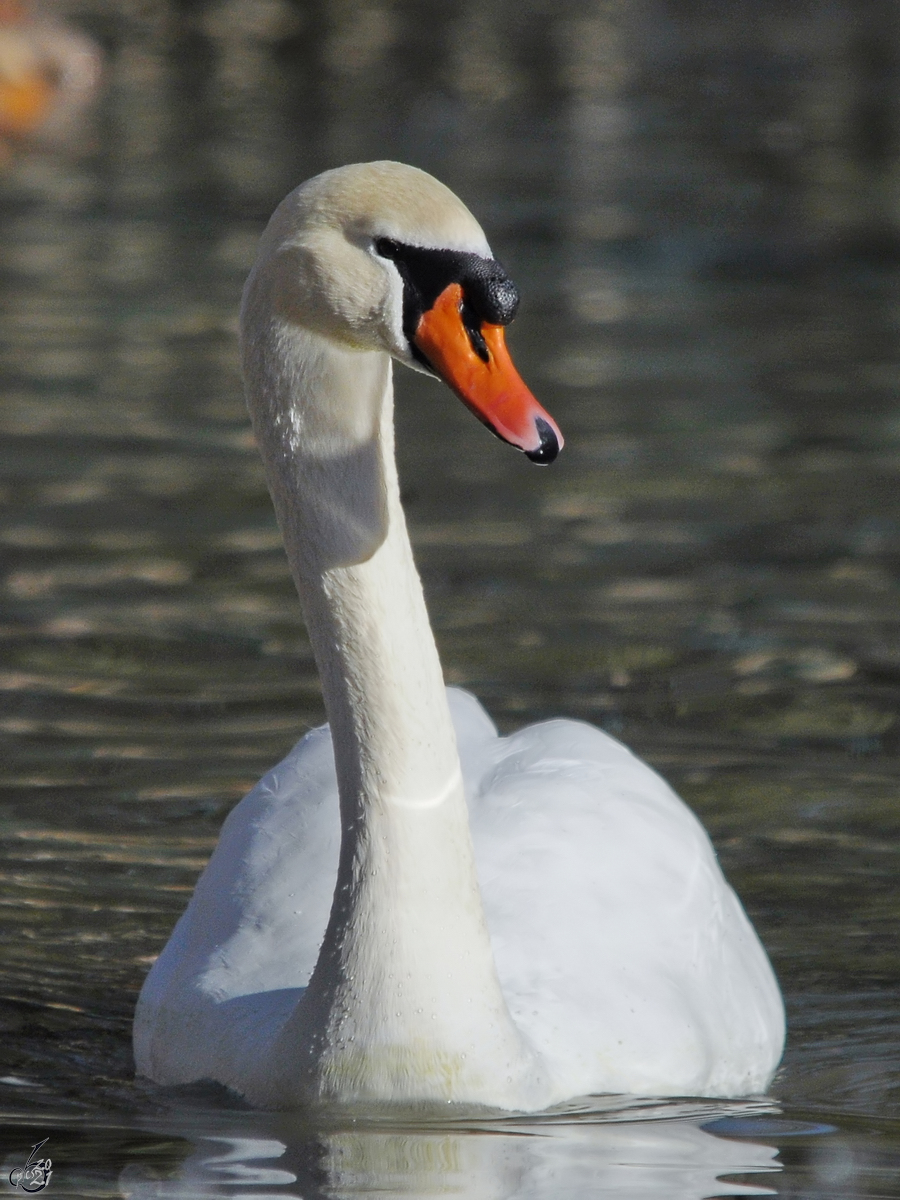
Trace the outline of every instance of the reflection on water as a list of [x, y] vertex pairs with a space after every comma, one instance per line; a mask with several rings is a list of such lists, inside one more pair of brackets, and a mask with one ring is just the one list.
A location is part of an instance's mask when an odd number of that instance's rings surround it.
[[[401, 376], [397, 439], [407, 508], [448, 679], [474, 689], [505, 728], [559, 712], [583, 717], [621, 736], [670, 777], [702, 817], [774, 960], [790, 1007], [789, 1052], [773, 1090], [791, 1119], [833, 1123], [839, 1133], [726, 1141], [684, 1124], [623, 1129], [432, 1135], [337, 1131], [261, 1165], [344, 1195], [410, 1152], [425, 1195], [432, 1161], [472, 1169], [485, 1194], [557, 1195], [552, 1181], [622, 1169], [612, 1192], [699, 1195], [721, 1171], [765, 1165], [771, 1141], [785, 1169], [765, 1182], [791, 1196], [900, 1195], [900, 1075], [898, 842], [900, 458], [900, 278], [896, 265], [896, 24], [878, 4], [700, 8], [677, 3], [437, 4], [209, 0], [188, 5], [66, 0], [60, 11], [104, 47], [106, 92], [75, 140], [9, 161], [0, 180], [0, 812], [0, 1109], [12, 1123], [12, 1154], [52, 1131], [55, 1187], [65, 1168], [107, 1194], [202, 1178], [208, 1153], [151, 1130], [162, 1108], [197, 1134], [297, 1141], [219, 1109], [200, 1118], [132, 1076], [128, 1029], [139, 984], [187, 899], [230, 805], [323, 713], [315, 672], [243, 407], [234, 341], [237, 300], [263, 221], [284, 192], [311, 173], [346, 159], [396, 156], [434, 171], [474, 207], [525, 297], [510, 339], [520, 367], [567, 434], [566, 454], [542, 473], [496, 442], [426, 379]], [[673, 1158], [654, 1168], [653, 1145]]]
[[136, 1165], [122, 1170], [118, 1182], [123, 1195], [139, 1200], [148, 1197], [238, 1196], [253, 1186], [255, 1195], [345, 1199], [360, 1195], [433, 1197], [459, 1193], [475, 1200], [497, 1200], [511, 1196], [577, 1200], [589, 1196], [644, 1200], [663, 1195], [673, 1200], [701, 1200], [704, 1196], [773, 1194], [771, 1187], [720, 1180], [723, 1175], [753, 1176], [778, 1170], [773, 1147], [714, 1136], [693, 1123], [676, 1120], [623, 1124], [546, 1125], [541, 1129], [433, 1130], [360, 1128], [319, 1131], [299, 1138], [281, 1130], [284, 1140], [227, 1136], [199, 1142], [180, 1166], [176, 1177], [165, 1181]]
[[[302, 1121], [225, 1111], [211, 1112], [191, 1107], [129, 1127], [96, 1120], [90, 1127], [45, 1125], [46, 1149], [53, 1147], [54, 1188], [62, 1195], [144, 1197], [301, 1197], [305, 1200], [371, 1195], [423, 1197], [452, 1194], [475, 1197], [580, 1198], [695, 1200], [716, 1196], [777, 1194], [820, 1199], [891, 1195], [892, 1161], [879, 1139], [809, 1121], [738, 1114], [687, 1118], [684, 1106], [675, 1106], [672, 1119], [598, 1123], [595, 1117], [544, 1122], [392, 1127], [358, 1124], [353, 1127], [304, 1126]], [[4, 1130], [2, 1170], [8, 1174], [30, 1149], [27, 1128], [18, 1124]]]

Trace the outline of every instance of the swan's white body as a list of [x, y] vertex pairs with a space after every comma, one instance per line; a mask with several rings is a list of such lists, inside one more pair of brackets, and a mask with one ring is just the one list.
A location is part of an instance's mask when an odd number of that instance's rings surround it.
[[409, 363], [397, 278], [370, 248], [376, 235], [490, 256], [482, 231], [459, 201], [429, 177], [395, 164], [371, 164], [321, 175], [288, 197], [271, 221], [243, 300], [244, 358], [251, 412], [322, 677], [331, 727], [309, 734], [234, 810], [188, 908], [144, 985], [134, 1025], [137, 1070], [164, 1084], [216, 1079], [263, 1107], [286, 1108], [307, 1102], [456, 1103], [532, 1111], [589, 1092], [737, 1096], [765, 1090], [780, 1056], [784, 1033], [783, 1004], [768, 961], [697, 820], [658, 776], [612, 738], [580, 722], [552, 721], [501, 740], [473, 697], [445, 691], [403, 520], [393, 456], [391, 355]]

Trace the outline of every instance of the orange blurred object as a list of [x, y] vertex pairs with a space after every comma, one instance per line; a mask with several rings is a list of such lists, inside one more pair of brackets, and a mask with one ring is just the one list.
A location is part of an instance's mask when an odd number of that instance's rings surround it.
[[52, 102], [53, 92], [49, 81], [40, 73], [33, 73], [18, 79], [0, 79], [0, 133], [18, 137], [26, 135], [45, 118]]
[[0, 159], [8, 157], [12, 150], [26, 141], [36, 139], [51, 142], [69, 131], [94, 94], [100, 79], [100, 53], [94, 42], [85, 35], [54, 19], [38, 15], [23, 0], [0, 0]]

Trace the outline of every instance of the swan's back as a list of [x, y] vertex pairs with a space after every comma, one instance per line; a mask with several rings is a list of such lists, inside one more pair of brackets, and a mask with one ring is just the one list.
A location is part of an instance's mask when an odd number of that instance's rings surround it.
[[514, 1019], [569, 1082], [574, 1092], [660, 1092], [660, 1081], [668, 1078], [677, 1092], [706, 1095], [745, 1094], [764, 1090], [779, 1058], [783, 1039], [783, 1013], [779, 990], [763, 950], [735, 894], [723, 878], [709, 839], [697, 819], [661, 778], [620, 743], [589, 724], [554, 719], [481, 745], [480, 785], [470, 800], [479, 877], [499, 975]]
[[[783, 1036], [782, 1002], [769, 963], [735, 895], [723, 879], [708, 837], [695, 817], [656, 774], [613, 738], [583, 723], [554, 719], [502, 739], [475, 698], [450, 688], [485, 913], [502, 988], [514, 1020], [544, 1057], [566, 1095], [622, 1091], [691, 1094], [745, 1094], [764, 1089], [780, 1055]], [[144, 985], [135, 1026], [137, 1069], [174, 1084], [209, 1077], [234, 1084], [259, 1070], [267, 1049], [295, 1007], [312, 972], [329, 916], [341, 838], [331, 736], [325, 726], [308, 734], [233, 810], [188, 909]]]

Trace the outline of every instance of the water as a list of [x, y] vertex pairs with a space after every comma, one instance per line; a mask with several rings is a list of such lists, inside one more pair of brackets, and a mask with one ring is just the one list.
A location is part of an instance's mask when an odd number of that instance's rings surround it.
[[[47, 1195], [235, 1195], [708, 1196], [766, 1187], [788, 1197], [900, 1196], [900, 1027], [897, 558], [900, 553], [900, 289], [888, 150], [863, 139], [879, 10], [815, 6], [787, 17], [768, 5], [704, 16], [694, 6], [525, 6], [391, 7], [248, 5], [243, 26], [225, 5], [110, 9], [90, 0], [70, 10], [107, 50], [107, 91], [77, 145], [18, 158], [0, 182], [0, 485], [2, 517], [0, 1108], [8, 1173], [44, 1135], [55, 1167]], [[505, 730], [559, 712], [601, 723], [663, 771], [701, 816], [776, 965], [789, 1009], [789, 1046], [766, 1111], [683, 1106], [570, 1114], [551, 1123], [310, 1126], [251, 1113], [207, 1092], [172, 1097], [133, 1077], [128, 1034], [139, 983], [185, 904], [230, 805], [323, 713], [316, 676], [243, 408], [234, 343], [236, 300], [267, 212], [296, 181], [340, 160], [395, 156], [431, 169], [470, 202], [525, 297], [509, 339], [521, 369], [568, 437], [562, 458], [542, 471], [494, 440], [445, 391], [405, 371], [398, 378], [398, 444], [407, 511], [447, 677], [476, 691]]]

